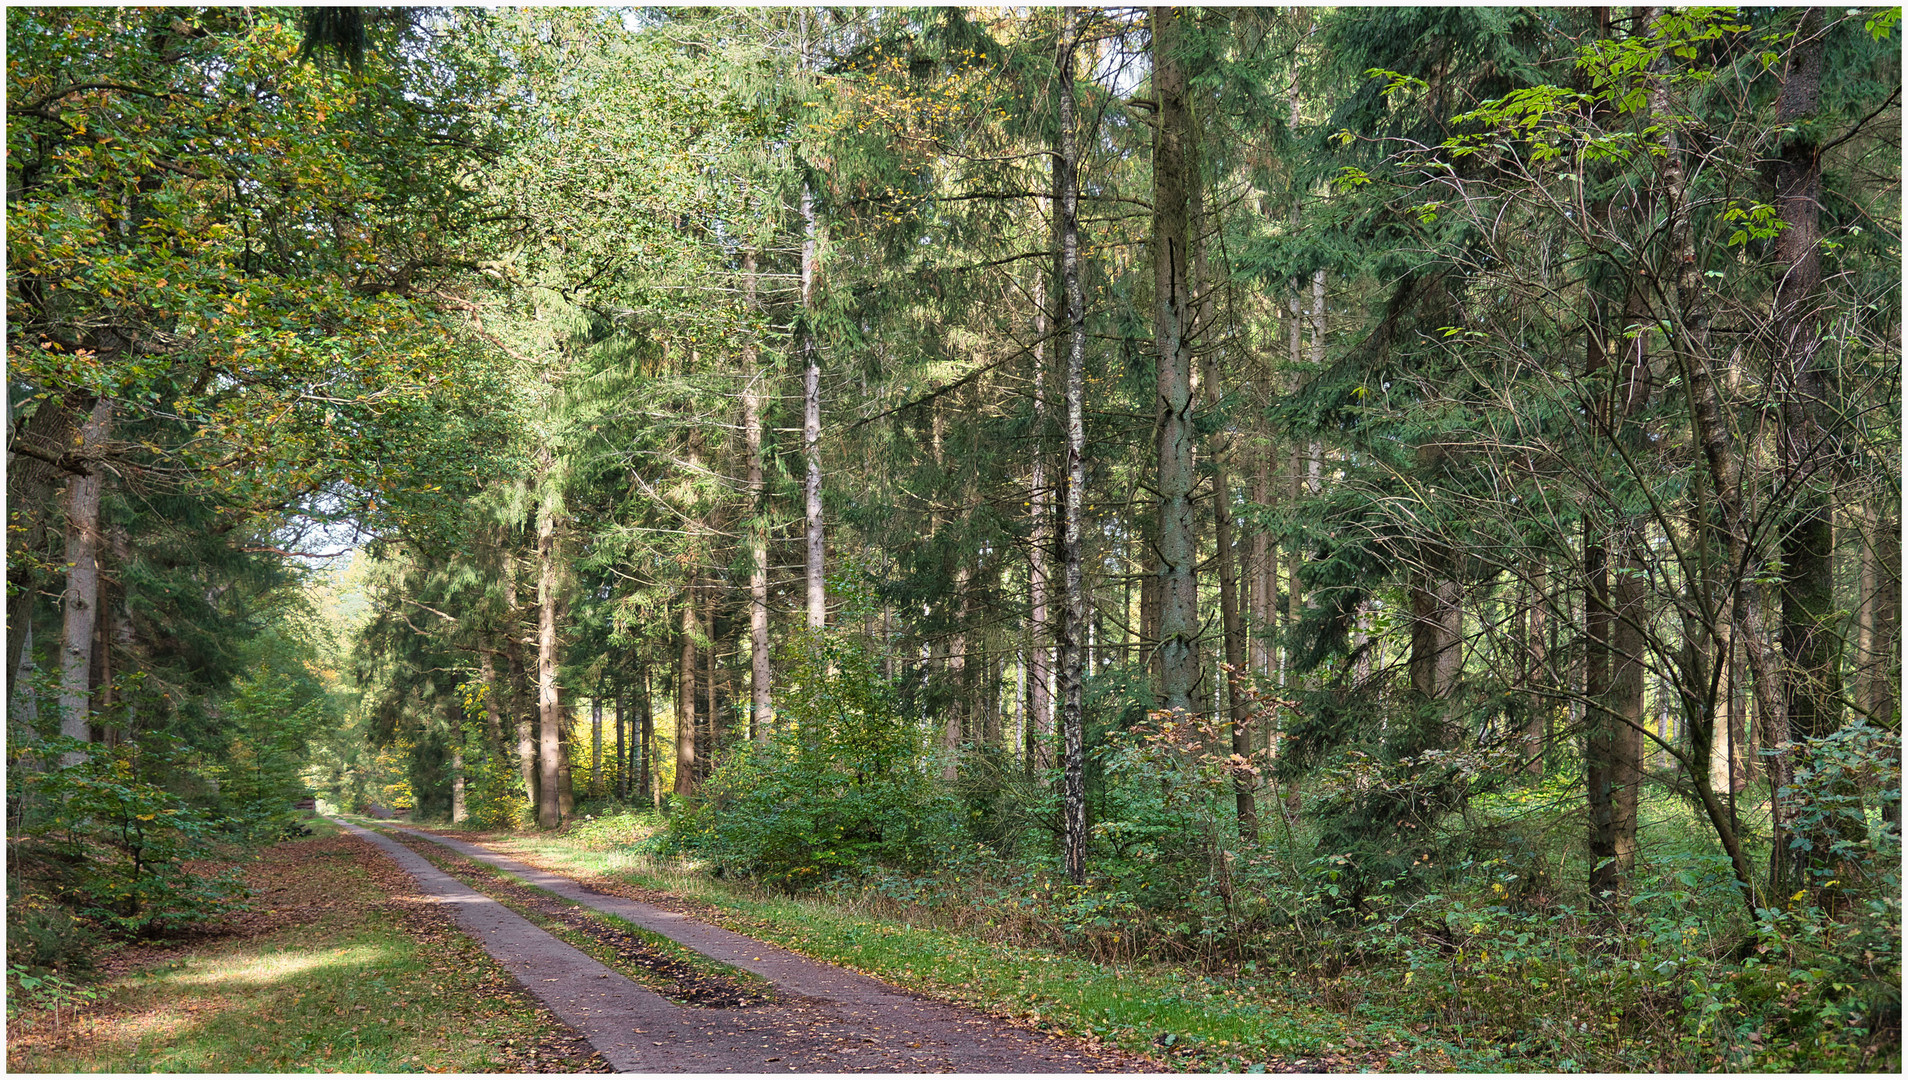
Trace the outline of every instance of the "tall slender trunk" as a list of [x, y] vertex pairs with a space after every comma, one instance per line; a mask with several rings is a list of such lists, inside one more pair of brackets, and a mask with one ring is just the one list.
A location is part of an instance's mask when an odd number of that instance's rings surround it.
[[655, 749], [655, 735], [648, 662], [646, 658], [639, 672], [638, 732], [637, 749], [639, 756], [639, 797], [651, 801], [653, 805], [660, 806], [660, 785], [656, 782], [657, 768]]
[[1153, 82], [1158, 108], [1153, 144], [1153, 195], [1152, 250], [1155, 295], [1154, 316], [1158, 398], [1157, 461], [1159, 512], [1158, 548], [1161, 562], [1160, 701], [1167, 709], [1192, 710], [1199, 695], [1197, 552], [1191, 495], [1196, 481], [1191, 373], [1192, 320], [1190, 270], [1189, 189], [1198, 184], [1197, 152], [1180, 49], [1179, 10], [1156, 6], [1151, 9]]
[[718, 646], [715, 631], [715, 588], [704, 590], [703, 627], [703, 638], [706, 642], [704, 672], [706, 679], [705, 717], [707, 739], [701, 744], [707, 748], [700, 763], [705, 779], [713, 764], [719, 744], [720, 733], [718, 729], [720, 714], [718, 699]]
[[1064, 7], [1061, 14], [1058, 45], [1058, 143], [1054, 164], [1057, 266], [1065, 300], [1067, 325], [1066, 428], [1066, 463], [1061, 554], [1065, 598], [1063, 616], [1056, 638], [1062, 695], [1063, 780], [1062, 798], [1065, 863], [1070, 882], [1084, 884], [1087, 833], [1084, 790], [1083, 686], [1083, 643], [1088, 615], [1083, 576], [1084, 482], [1085, 478], [1084, 375], [1085, 325], [1078, 210], [1078, 154], [1075, 131], [1074, 51], [1077, 45], [1078, 8]]
[[615, 712], [614, 793], [619, 802], [628, 803], [630, 794], [627, 744], [625, 739], [628, 719], [626, 690], [619, 675], [617, 679], [613, 705]]
[[[747, 380], [744, 392], [744, 419], [748, 466], [748, 482], [751, 505], [750, 546], [751, 561], [750, 600], [751, 735], [758, 741], [766, 741], [772, 726], [771, 666], [769, 653], [768, 512], [763, 452], [766, 373], [758, 370], [758, 346], [752, 333], [744, 342], [743, 365]], [[757, 252], [751, 248], [744, 255], [744, 284], [746, 303], [752, 311], [755, 307], [757, 280]]]
[[28, 682], [37, 670], [33, 644], [34, 627], [30, 609], [19, 613], [10, 625], [10, 643], [17, 646], [16, 658], [17, 668], [9, 682], [8, 716], [9, 724], [18, 723], [31, 726], [38, 721], [38, 699]]
[[[1586, 743], [1588, 794], [1591, 816], [1590, 852], [1595, 860], [1588, 883], [1593, 895], [1623, 893], [1634, 870], [1639, 787], [1642, 775], [1645, 712], [1642, 562], [1627, 527], [1613, 529], [1614, 523], [1598, 523], [1609, 532], [1586, 539], [1586, 552], [1593, 552], [1599, 565], [1592, 648], [1598, 651], [1602, 694], [1586, 693], [1591, 723]], [[1630, 446], [1638, 456], [1647, 453], [1631, 420], [1648, 405], [1650, 372], [1645, 336], [1637, 336], [1618, 357], [1620, 364], [1609, 376], [1609, 392], [1600, 396], [1598, 411], [1604, 441]], [[1632, 326], [1647, 318], [1647, 299], [1634, 283], [1626, 292], [1624, 323]], [[1599, 340], [1587, 348], [1586, 360], [1592, 380], [1602, 377], [1610, 359]], [[1622, 559], [1620, 571], [1612, 576], [1606, 568], [1613, 557]], [[1602, 326], [1591, 330], [1591, 337], [1602, 338]], [[1613, 541], [1620, 549], [1620, 556], [1608, 550]]]
[[[103, 475], [96, 460], [89, 463], [87, 473], [70, 478], [65, 497], [65, 560], [68, 576], [63, 596], [59, 706], [62, 736], [89, 741], [92, 704], [91, 678], [99, 597], [99, 516]], [[83, 460], [95, 454], [110, 435], [114, 406], [111, 398], [98, 398], [80, 427], [75, 452]], [[62, 756], [63, 764], [77, 764], [85, 755], [75, 751]]]
[[558, 698], [558, 782], [557, 789], [559, 821], [567, 821], [573, 819], [575, 804], [575, 788], [573, 774], [573, 710], [562, 689], [559, 685], [557, 694]]
[[1785, 270], [1777, 284], [1774, 315], [1776, 383], [1782, 394], [1780, 443], [1784, 485], [1796, 493], [1783, 532], [1781, 643], [1788, 664], [1786, 684], [1790, 725], [1797, 738], [1827, 735], [1840, 725], [1840, 659], [1834, 618], [1833, 529], [1830, 490], [1833, 434], [1824, 418], [1828, 415], [1828, 378], [1817, 358], [1821, 350], [1821, 169], [1819, 149], [1810, 121], [1819, 109], [1824, 31], [1820, 8], [1805, 8], [1787, 60], [1776, 112], [1776, 124], [1790, 129], [1775, 165], [1775, 204], [1786, 227], [1775, 237], [1776, 259]]
[[[1715, 377], [1715, 360], [1710, 354], [1710, 310], [1695, 242], [1686, 168], [1665, 85], [1656, 78], [1650, 90], [1651, 112], [1662, 120], [1663, 151], [1661, 170], [1670, 265], [1676, 267], [1669, 337], [1672, 363], [1682, 384], [1695, 439], [1702, 452], [1716, 506], [1714, 518], [1723, 537], [1734, 582], [1732, 634], [1749, 666], [1762, 744], [1773, 749], [1788, 742], [1789, 729], [1780, 659], [1766, 620], [1760, 587], [1750, 575], [1763, 562], [1754, 539], [1756, 531], [1744, 494], [1742, 459], [1732, 442]], [[1786, 752], [1778, 751], [1766, 760], [1772, 799], [1771, 886], [1784, 880], [1791, 814], [1782, 791], [1791, 781], [1793, 763]], [[1739, 858], [1733, 863], [1744, 890], [1743, 902], [1752, 911], [1763, 904], [1762, 894]], [[1728, 825], [1713, 798], [1705, 804], [1721, 836]], [[1660, 9], [1642, 9], [1642, 22], [1653, 21]]]
[[589, 793], [594, 797], [605, 793], [602, 770], [604, 745], [603, 730], [603, 707], [600, 693], [591, 697], [592, 745], [591, 770]]
[[516, 560], [506, 551], [503, 556], [502, 580], [506, 610], [502, 641], [510, 678], [510, 704], [516, 723], [517, 757], [525, 796], [533, 810], [540, 804], [540, 774], [538, 769], [534, 710], [526, 703], [528, 675], [518, 635], [522, 629], [516, 585]]
[[[557, 611], [559, 596], [556, 534], [558, 510], [550, 493], [540, 491], [537, 518], [538, 591], [538, 623], [537, 692], [539, 724], [538, 769], [539, 780], [537, 810], [540, 829], [555, 829], [561, 822], [562, 767], [564, 763], [562, 732], [563, 720], [558, 684], [559, 660], [557, 632]], [[539, 480], [545, 485], [550, 484], [551, 453], [543, 450]]]
[[696, 705], [697, 684], [696, 641], [696, 622], [694, 598], [695, 578], [693, 574], [685, 584], [681, 601], [681, 647], [677, 694], [676, 769], [674, 790], [677, 795], [686, 797], [693, 794], [696, 788], [697, 738]]
[[[1275, 618], [1273, 607], [1276, 591], [1276, 559], [1270, 535], [1263, 527], [1254, 527], [1249, 542], [1249, 569], [1246, 575], [1247, 582], [1250, 667], [1254, 673], [1263, 677], [1271, 674], [1271, 658], [1267, 638]], [[1276, 452], [1268, 441], [1262, 450], [1255, 448], [1251, 499], [1254, 504], [1261, 507], [1269, 505], [1272, 495], [1272, 464]]]
[[[1229, 743], [1235, 761], [1235, 811], [1241, 838], [1254, 842], [1259, 835], [1253, 775], [1245, 766], [1253, 750], [1249, 725], [1250, 706], [1242, 683], [1247, 667], [1246, 631], [1240, 603], [1238, 572], [1241, 553], [1235, 552], [1234, 525], [1227, 460], [1232, 439], [1221, 428], [1210, 435], [1208, 456], [1213, 478], [1213, 513], [1216, 552], [1214, 561], [1219, 583], [1225, 673], [1222, 679], [1230, 722]], [[1224, 396], [1217, 358], [1223, 336], [1213, 329], [1212, 279], [1207, 270], [1204, 243], [1194, 243], [1189, 282], [1196, 298], [1193, 305], [1195, 337], [1206, 344], [1198, 353], [1201, 382], [1209, 413], [1219, 414]], [[1203, 185], [1194, 183], [1188, 196], [1191, 231], [1203, 234], [1209, 230], [1203, 199]]]
[[1408, 665], [1412, 687], [1420, 701], [1428, 706], [1446, 703], [1456, 688], [1462, 661], [1460, 587], [1451, 576], [1447, 552], [1430, 556], [1430, 565], [1420, 572], [1409, 589], [1411, 649]]
[[971, 682], [971, 669], [968, 663], [967, 608], [967, 588], [970, 571], [964, 562], [953, 568], [952, 579], [954, 614], [954, 632], [949, 636], [946, 673], [953, 692], [943, 724], [944, 778], [950, 780], [957, 778], [959, 756], [963, 746], [972, 737], [974, 703]]
[[1878, 722], [1896, 709], [1900, 667], [1899, 628], [1901, 588], [1900, 529], [1898, 515], [1886, 512], [1886, 500], [1878, 497], [1864, 503], [1863, 617], [1859, 698], [1862, 709]]
[[1028, 767], [1037, 773], [1050, 767], [1052, 759], [1053, 706], [1048, 679], [1050, 670], [1048, 591], [1048, 559], [1052, 542], [1051, 499], [1046, 476], [1048, 408], [1046, 389], [1047, 339], [1050, 324], [1045, 272], [1036, 275], [1034, 286], [1033, 410], [1034, 418], [1029, 486], [1031, 510], [1029, 593], [1030, 615], [1028, 657], [1025, 676], [1028, 686], [1029, 721]]
[[[1296, 677], [1293, 655], [1296, 632], [1302, 617], [1304, 594], [1300, 573], [1304, 557], [1298, 536], [1287, 536], [1286, 551], [1287, 598], [1285, 639], [1282, 658], [1284, 675], [1288, 681]], [[1302, 303], [1299, 277], [1293, 275], [1288, 282], [1287, 352], [1289, 365], [1288, 388], [1295, 392], [1300, 388], [1300, 374], [1303, 355]], [[1307, 469], [1304, 449], [1294, 440], [1290, 456], [1289, 498], [1295, 505], [1302, 496]], [[1301, 119], [1300, 100], [1297, 85], [1297, 73], [1295, 69], [1288, 90], [1288, 128], [1296, 131]], [[1302, 225], [1300, 193], [1295, 187], [1288, 213], [1290, 235], [1299, 235]]]
[[[1776, 338], [1772, 376], [1782, 403], [1779, 442], [1783, 486], [1795, 499], [1782, 527], [1781, 641], [1789, 724], [1796, 741], [1829, 736], [1843, 724], [1842, 626], [1835, 594], [1834, 483], [1839, 471], [1832, 373], [1819, 359], [1824, 344], [1820, 208], [1822, 196], [1821, 150], [1814, 122], [1819, 111], [1825, 31], [1822, 9], [1810, 7], [1803, 12], [1786, 61], [1775, 121], [1784, 132], [1775, 166], [1775, 204], [1785, 227], [1775, 238], [1776, 259], [1785, 270], [1777, 284], [1773, 325]], [[1827, 890], [1821, 882], [1841, 877], [1832, 853], [1844, 838], [1844, 828], [1830, 817], [1809, 827], [1814, 834], [1800, 844], [1784, 884]]]
[[819, 445], [821, 401], [819, 347], [814, 330], [819, 264], [816, 223], [811, 192], [805, 183], [801, 203], [804, 226], [802, 265], [802, 346], [804, 361], [804, 455], [806, 464], [805, 493], [806, 589], [807, 627], [819, 631], [826, 623], [825, 549]]
[[466, 820], [468, 816], [466, 797], [466, 778], [463, 751], [461, 725], [452, 727], [451, 768], [452, 780], [451, 803], [451, 818], [453, 823], [460, 823]]

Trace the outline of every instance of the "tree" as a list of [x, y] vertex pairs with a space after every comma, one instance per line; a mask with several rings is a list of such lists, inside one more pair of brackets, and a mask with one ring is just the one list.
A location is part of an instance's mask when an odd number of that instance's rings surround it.
[[1199, 626], [1192, 492], [1196, 475], [1193, 450], [1192, 354], [1193, 332], [1191, 193], [1201, 184], [1178, 30], [1178, 9], [1154, 8], [1151, 13], [1153, 86], [1157, 107], [1154, 142], [1152, 243], [1158, 407], [1157, 430], [1161, 612], [1159, 638], [1161, 701], [1168, 709], [1191, 710], [1201, 677], [1197, 643]]

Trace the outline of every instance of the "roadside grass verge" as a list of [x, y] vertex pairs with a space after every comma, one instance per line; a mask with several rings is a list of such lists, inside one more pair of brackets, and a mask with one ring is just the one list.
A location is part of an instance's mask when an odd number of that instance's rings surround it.
[[48, 1010], [22, 1007], [9, 1023], [9, 1071], [66, 1073], [125, 1072], [267, 1073], [309, 1071], [368, 1073], [578, 1070], [591, 1064], [592, 1053], [430, 904], [415, 896], [409, 877], [364, 845], [325, 825], [313, 827], [314, 836], [265, 848], [247, 867], [255, 908], [208, 935], [167, 946], [140, 946], [115, 957], [95, 1000], [56, 1026]]
[[651, 814], [598, 818], [556, 835], [489, 833], [481, 837], [499, 851], [601, 888], [655, 902], [659, 892], [686, 902], [695, 914], [730, 928], [931, 996], [983, 1008], [1033, 1028], [1079, 1036], [1155, 1057], [1176, 1070], [1250, 1072], [1299, 1063], [1312, 1070], [1399, 1069], [1412, 1071], [1520, 1069], [1413, 1031], [1405, 1025], [1372, 1024], [1330, 1011], [1304, 991], [1270, 978], [1227, 978], [1203, 975], [1170, 965], [1112, 965], [987, 940], [942, 928], [915, 925], [826, 898], [781, 896], [703, 875], [676, 864], [654, 861], [631, 848], [656, 826]]

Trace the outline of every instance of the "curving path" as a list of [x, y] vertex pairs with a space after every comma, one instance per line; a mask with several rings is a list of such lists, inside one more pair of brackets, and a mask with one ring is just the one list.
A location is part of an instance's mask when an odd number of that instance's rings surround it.
[[1154, 1071], [1144, 1060], [1067, 1038], [1015, 1029], [984, 1013], [910, 994], [872, 978], [651, 905], [591, 891], [572, 879], [535, 868], [468, 842], [404, 828], [406, 834], [437, 843], [573, 902], [621, 918], [775, 984], [780, 1000], [773, 1006], [738, 1009], [685, 1008], [643, 988], [465, 884], [389, 837], [339, 820], [340, 827], [378, 846], [417, 880], [422, 891], [451, 906], [454, 918], [532, 992], [593, 1044], [617, 1071], [670, 1072], [885, 1072], [1038, 1073]]

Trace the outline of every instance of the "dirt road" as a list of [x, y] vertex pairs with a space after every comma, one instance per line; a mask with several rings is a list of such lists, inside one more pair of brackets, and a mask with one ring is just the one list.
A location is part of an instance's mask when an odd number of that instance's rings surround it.
[[1147, 1060], [1073, 1039], [1025, 1031], [980, 1012], [910, 994], [871, 978], [661, 908], [589, 890], [571, 879], [531, 867], [471, 843], [407, 829], [406, 833], [496, 867], [565, 899], [621, 918], [775, 984], [776, 1002], [744, 1008], [694, 1008], [676, 1004], [624, 977], [445, 872], [392, 838], [340, 821], [340, 826], [380, 847], [418, 882], [421, 890], [450, 906], [457, 921], [556, 1014], [586, 1037], [618, 1072], [881, 1072], [1040, 1073], [1157, 1071]]

